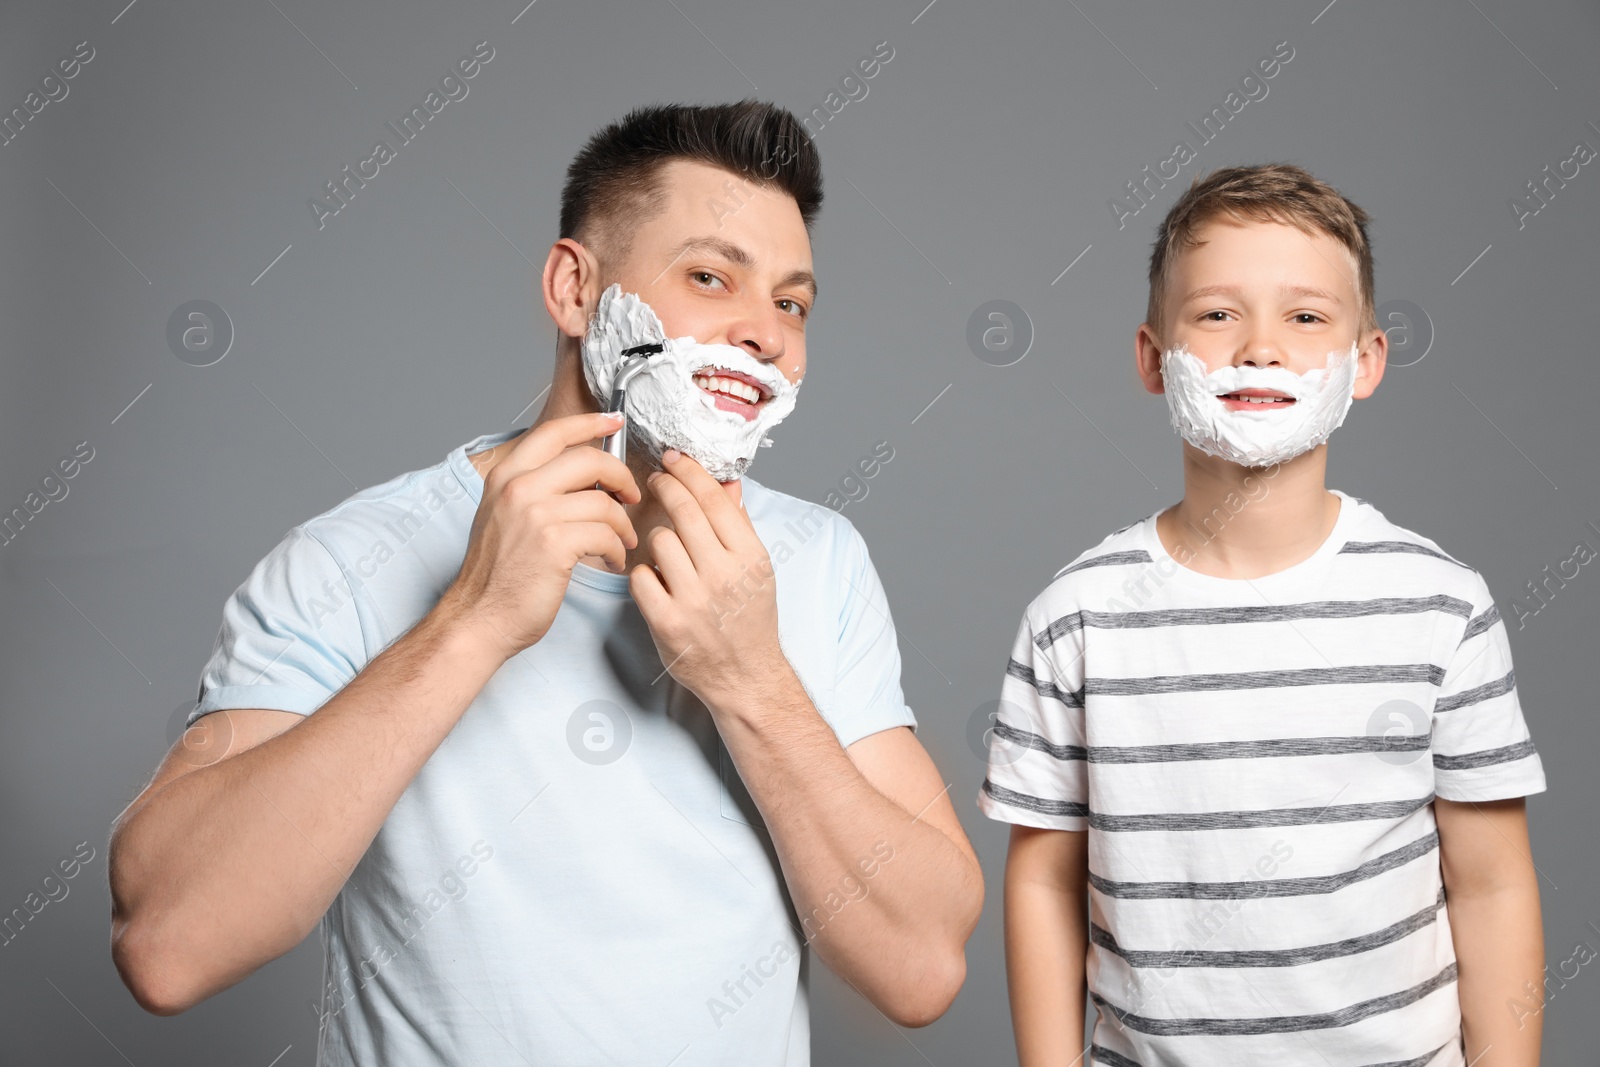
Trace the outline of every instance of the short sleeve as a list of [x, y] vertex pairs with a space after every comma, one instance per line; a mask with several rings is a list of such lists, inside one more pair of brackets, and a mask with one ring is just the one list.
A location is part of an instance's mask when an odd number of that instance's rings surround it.
[[853, 525], [841, 517], [843, 540], [840, 563], [842, 601], [839, 609], [832, 704], [828, 716], [843, 748], [870, 734], [900, 726], [917, 727], [915, 716], [904, 700], [900, 679], [902, 666], [897, 635], [885, 593], [864, 541]]
[[292, 530], [257, 565], [224, 604], [222, 624], [210, 658], [201, 673], [198, 702], [189, 717], [190, 723], [211, 711], [234, 708], [267, 708], [305, 715], [312, 713], [353, 678], [366, 658], [359, 617], [349, 582], [324, 544], [302, 526]]
[[1446, 671], [1433, 711], [1431, 744], [1436, 796], [1451, 801], [1484, 801], [1513, 798], [1543, 791], [1546, 787], [1544, 773], [1520, 707], [1506, 629], [1482, 576], [1473, 572], [1475, 586], [1470, 616]]
[[976, 802], [983, 814], [1000, 821], [1048, 829], [1087, 830], [1088, 807], [1083, 688], [1083, 631], [1075, 612], [1056, 619], [1042, 618], [1036, 602], [1024, 615], [1015, 636], [1000, 689], [999, 705], [986, 732], [988, 768]]

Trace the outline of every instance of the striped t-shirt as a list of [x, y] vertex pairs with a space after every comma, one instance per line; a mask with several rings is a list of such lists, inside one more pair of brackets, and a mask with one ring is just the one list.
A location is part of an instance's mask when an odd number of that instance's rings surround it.
[[1367, 502], [1335, 490], [1342, 503], [1333, 532], [1312, 556], [1270, 576], [1237, 580], [1205, 575], [1178, 564], [1158, 540], [1155, 515], [1112, 534], [1064, 568], [1026, 608], [1004, 677], [978, 806], [992, 819], [1038, 827], [1088, 831], [1090, 934], [1087, 980], [1097, 1015], [1090, 1062], [1111, 1067], [1317, 1064], [1452, 1067], [1463, 1064], [1454, 950], [1444, 899], [1433, 800], [1488, 801], [1541, 792], [1546, 780], [1519, 707], [1505, 627], [1482, 577], [1428, 539], [1392, 523]]

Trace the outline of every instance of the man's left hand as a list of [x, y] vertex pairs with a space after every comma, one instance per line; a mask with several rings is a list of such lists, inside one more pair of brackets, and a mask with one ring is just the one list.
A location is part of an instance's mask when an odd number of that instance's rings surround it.
[[674, 449], [663, 455], [665, 471], [650, 475], [646, 488], [660, 499], [673, 525], [657, 527], [645, 536], [656, 566], [636, 565], [630, 573], [630, 590], [651, 632], [662, 661], [676, 680], [697, 695], [713, 711], [749, 696], [751, 688], [788, 667], [778, 639], [775, 574], [768, 553], [740, 504], [741, 482], [718, 483], [698, 462]]

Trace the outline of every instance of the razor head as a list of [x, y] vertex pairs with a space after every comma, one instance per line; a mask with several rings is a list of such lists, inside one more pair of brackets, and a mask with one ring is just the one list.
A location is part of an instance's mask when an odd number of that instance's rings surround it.
[[616, 397], [627, 385], [649, 362], [649, 357], [664, 350], [664, 345], [659, 343], [638, 345], [622, 352], [617, 373], [613, 382], [613, 396]]
[[630, 381], [646, 365], [649, 356], [664, 351], [664, 343], [646, 343], [624, 350], [620, 355], [619, 368], [613, 380], [607, 412], [622, 412], [626, 388]]
[[[624, 350], [621, 354], [622, 362], [612, 386], [608, 412], [622, 412], [625, 407], [626, 387], [633, 377], [645, 367], [649, 356], [664, 351], [664, 343], [646, 343]], [[605, 436], [602, 440], [602, 449], [620, 460], [626, 461], [626, 428]]]

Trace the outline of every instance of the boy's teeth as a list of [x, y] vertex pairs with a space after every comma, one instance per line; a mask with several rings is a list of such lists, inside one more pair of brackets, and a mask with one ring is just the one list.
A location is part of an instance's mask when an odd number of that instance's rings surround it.
[[756, 388], [736, 379], [719, 376], [697, 376], [692, 377], [694, 384], [711, 392], [724, 394], [751, 404], [758, 403], [762, 395]]

